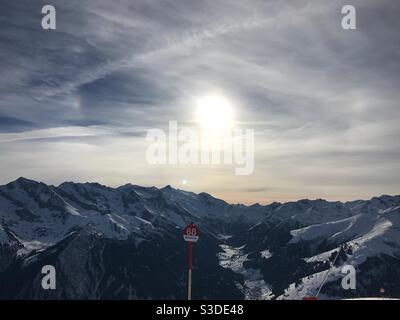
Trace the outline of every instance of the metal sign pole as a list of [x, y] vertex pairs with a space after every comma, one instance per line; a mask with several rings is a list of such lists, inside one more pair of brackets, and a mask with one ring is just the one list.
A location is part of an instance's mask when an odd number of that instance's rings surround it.
[[188, 252], [189, 256], [188, 265], [188, 300], [191, 300], [192, 292], [192, 258], [193, 242], [188, 242]]
[[183, 231], [183, 235], [184, 239], [188, 242], [188, 291], [187, 296], [188, 294], [188, 300], [191, 300], [192, 296], [192, 259], [193, 243], [197, 241], [199, 238], [199, 230], [197, 226], [192, 223], [185, 227]]

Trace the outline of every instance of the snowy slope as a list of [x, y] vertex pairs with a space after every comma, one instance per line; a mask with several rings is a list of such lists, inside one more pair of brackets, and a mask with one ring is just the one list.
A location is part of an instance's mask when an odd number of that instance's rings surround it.
[[244, 280], [242, 285], [238, 284], [239, 289], [244, 293], [244, 298], [250, 300], [265, 300], [272, 299], [273, 295], [271, 289], [265, 282], [259, 270], [250, 268], [245, 268], [244, 265], [248, 258], [248, 254], [243, 253], [244, 246], [235, 248], [227, 245], [221, 245], [222, 252], [218, 253], [219, 262], [222, 267], [229, 269], [243, 276]]
[[60, 241], [74, 229], [90, 224], [95, 225], [99, 231], [107, 237], [114, 239], [126, 239], [132, 234], [139, 234], [155, 231], [156, 227], [168, 225], [182, 227], [191, 221], [201, 223], [240, 219], [242, 221], [258, 221], [263, 218], [262, 210], [256, 210], [228, 204], [221, 200], [216, 199], [206, 194], [196, 194], [167, 187], [162, 189], [152, 188], [146, 188], [129, 184], [118, 188], [111, 188], [95, 183], [78, 183], [66, 182], [57, 187], [47, 185], [23, 178], [0, 187], [0, 218], [8, 227], [12, 229], [21, 241], [32, 247], [49, 246]]
[[[375, 200], [373, 202], [374, 213], [370, 205], [365, 204], [351, 208], [356, 212], [361, 212], [361, 210], [366, 210], [365, 214], [359, 213], [349, 218], [322, 224], [318, 224], [291, 231], [292, 239], [288, 242], [291, 244], [302, 242], [324, 240], [329, 243], [336, 244], [345, 245], [351, 248], [351, 252], [346, 255], [346, 260], [339, 266], [333, 268], [327, 279], [328, 283], [342, 278], [341, 269], [344, 264], [351, 265], [356, 268], [366, 261], [370, 257], [385, 255], [400, 259], [400, 212], [397, 201], [391, 203], [393, 207], [383, 209], [380, 201]], [[280, 296], [279, 299], [298, 299], [305, 296], [315, 295], [328, 269], [324, 271], [315, 273], [301, 279], [300, 285], [296, 287], [293, 283], [286, 289], [284, 295]], [[326, 262], [335, 254], [339, 251], [339, 246], [328, 251], [322, 252], [310, 257], [304, 259], [307, 263]], [[377, 202], [381, 205], [376, 206]]]
[[[168, 186], [160, 189], [129, 184], [113, 188], [94, 183], [80, 183], [66, 182], [58, 186], [52, 186], [23, 178], [0, 187], [0, 271], [5, 269], [4, 279], [20, 277], [20, 273], [51, 257], [63, 272], [66, 290], [59, 294], [74, 298], [74, 293], [83, 298], [120, 297], [152, 298], [154, 293], [150, 288], [142, 289], [141, 283], [171, 279], [183, 275], [180, 271], [183, 241], [181, 235], [182, 227], [192, 221], [201, 227], [201, 241], [195, 245], [202, 267], [204, 284], [202, 298], [210, 297], [206, 288], [215, 285], [214, 292], [220, 298], [228, 297], [251, 299], [297, 299], [314, 294], [319, 287], [333, 257], [344, 244], [347, 248], [334, 267], [328, 279], [328, 286], [341, 278], [341, 265], [349, 264], [373, 274], [376, 268], [375, 279], [389, 279], [394, 289], [400, 285], [392, 275], [400, 258], [400, 196], [384, 196], [344, 203], [321, 200], [302, 200], [294, 202], [247, 206], [229, 204], [206, 193], [196, 194]], [[42, 292], [17, 287], [3, 291], [6, 298], [15, 289], [14, 297], [42, 297]], [[343, 294], [332, 287], [325, 297]], [[174, 297], [176, 293], [166, 290], [160, 298]], [[366, 281], [362, 289], [367, 293], [374, 287]], [[181, 279], [176, 290], [185, 286]], [[102, 286], [100, 290], [94, 281], [101, 281]], [[166, 260], [161, 263], [157, 260], [161, 255]], [[72, 275], [73, 269], [80, 270], [77, 275]], [[135, 254], [134, 258], [126, 260], [131, 253]], [[79, 294], [73, 290], [75, 286], [79, 287]], [[76, 265], [85, 260], [85, 265]], [[116, 274], [120, 269], [123, 275]]]

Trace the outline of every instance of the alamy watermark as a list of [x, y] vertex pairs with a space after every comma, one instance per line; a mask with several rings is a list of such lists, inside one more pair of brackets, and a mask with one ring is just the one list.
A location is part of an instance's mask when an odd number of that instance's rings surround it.
[[353, 265], [344, 265], [341, 270], [341, 273], [344, 274], [344, 277], [342, 278], [341, 285], [344, 290], [348, 290], [350, 289], [355, 290], [356, 288], [356, 271]]
[[44, 15], [41, 21], [41, 25], [44, 30], [55, 30], [56, 28], [56, 10], [54, 6], [50, 5], [46, 5], [42, 7], [41, 13], [44, 14]]
[[47, 290], [55, 290], [56, 288], [56, 270], [54, 266], [50, 265], [44, 265], [41, 270], [41, 273], [45, 275], [42, 279], [41, 283], [42, 289]]
[[179, 127], [177, 121], [169, 121], [169, 127], [167, 131], [160, 129], [151, 129], [147, 132], [146, 141], [150, 143], [146, 151], [146, 159], [148, 163], [153, 165], [157, 164], [208, 165], [235, 165], [235, 175], [249, 175], [253, 173], [254, 169], [254, 129], [225, 129], [221, 130], [203, 129], [197, 129], [185, 127]]
[[[342, 15], [344, 15], [341, 20], [341, 25], [343, 29], [348, 30], [352, 30], [356, 29], [356, 8], [352, 5], [344, 5], [341, 10]], [[44, 30], [56, 30], [56, 8], [52, 5], [47, 5], [43, 6], [41, 12], [45, 16], [43, 16], [41, 21], [41, 25]]]
[[342, 7], [341, 13], [344, 15], [341, 22], [342, 28], [346, 30], [353, 30], [357, 29], [356, 22], [356, 10], [354, 6], [352, 5], [346, 5]]

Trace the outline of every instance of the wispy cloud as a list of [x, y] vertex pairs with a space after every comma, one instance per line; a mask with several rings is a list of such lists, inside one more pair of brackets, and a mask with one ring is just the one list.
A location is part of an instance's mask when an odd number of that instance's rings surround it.
[[[265, 202], [278, 199], [315, 197], [345, 198], [366, 197], [381, 193], [395, 193], [399, 185], [394, 178], [400, 171], [396, 162], [400, 131], [396, 120], [400, 115], [399, 100], [400, 53], [399, 49], [400, 7], [396, 0], [356, 0], [358, 30], [344, 31], [340, 25], [340, 10], [345, 1], [300, 0], [296, 1], [160, 0], [150, 1], [134, 0], [99, 1], [61, 2], [56, 4], [59, 19], [56, 32], [45, 32], [39, 27], [41, 0], [6, 1], [0, 14], [0, 68], [5, 76], [0, 79], [0, 145], [1, 149], [0, 166], [8, 170], [0, 176], [1, 183], [23, 173], [47, 178], [52, 181], [90, 178], [118, 184], [131, 179], [146, 184], [179, 184], [183, 178], [189, 182], [185, 187], [197, 191], [215, 190], [216, 194], [227, 199], [249, 202]], [[145, 146], [143, 137], [147, 128], [165, 126], [170, 119], [188, 122], [194, 119], [193, 99], [216, 90], [232, 101], [238, 124], [256, 130], [256, 149], [255, 175], [242, 179], [232, 176], [230, 168], [153, 168], [144, 163]], [[34, 162], [30, 169], [23, 166], [30, 159]], [[112, 160], [123, 165], [112, 168]], [[85, 170], [89, 164], [93, 170], [90, 175]], [[54, 168], [64, 167], [62, 174]], [[84, 161], [79, 161], [79, 154], [83, 155]], [[238, 186], [228, 190], [224, 186]]]

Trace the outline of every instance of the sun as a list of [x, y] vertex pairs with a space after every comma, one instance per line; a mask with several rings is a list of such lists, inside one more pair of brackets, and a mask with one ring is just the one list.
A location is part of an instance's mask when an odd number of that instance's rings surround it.
[[196, 99], [196, 117], [198, 122], [203, 128], [212, 129], [225, 129], [229, 128], [233, 126], [233, 112], [231, 104], [226, 98], [221, 95], [208, 95], [200, 98]]

